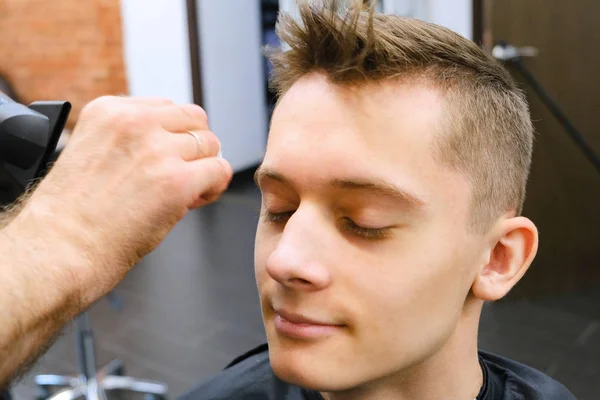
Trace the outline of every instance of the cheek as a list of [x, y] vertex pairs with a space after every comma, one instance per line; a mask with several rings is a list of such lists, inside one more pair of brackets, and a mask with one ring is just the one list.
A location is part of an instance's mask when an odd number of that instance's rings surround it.
[[390, 266], [388, 276], [383, 276], [379, 287], [384, 287], [380, 301], [385, 296], [394, 300], [389, 302], [390, 306], [402, 311], [414, 322], [422, 323], [432, 315], [442, 317], [458, 306], [457, 302], [462, 298], [462, 290], [458, 284], [461, 280], [460, 261], [447, 245], [438, 242], [422, 248], [416, 246], [404, 255], [397, 257], [396, 262]]
[[360, 333], [370, 343], [388, 343], [380, 349], [383, 357], [393, 354], [393, 347], [409, 359], [420, 358], [447, 338], [455, 327], [461, 312], [465, 296], [469, 288], [461, 287], [461, 260], [453, 253], [449, 244], [442, 244], [422, 238], [409, 246], [399, 248], [394, 257], [387, 257], [383, 260], [367, 274], [354, 272], [362, 278], [354, 281], [354, 293], [362, 293], [357, 297], [362, 298]]

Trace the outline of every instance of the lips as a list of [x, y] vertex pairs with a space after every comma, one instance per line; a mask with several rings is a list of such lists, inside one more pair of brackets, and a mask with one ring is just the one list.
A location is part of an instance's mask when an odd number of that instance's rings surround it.
[[286, 320], [293, 323], [298, 324], [316, 325], [329, 326], [335, 326], [336, 324], [327, 323], [305, 317], [299, 314], [290, 313], [283, 310], [275, 310], [275, 313], [282, 317]]
[[278, 334], [292, 338], [305, 340], [323, 338], [333, 335], [343, 328], [343, 325], [334, 324], [306, 317], [302, 315], [281, 310], [275, 310], [275, 315], [274, 322], [275, 328]]

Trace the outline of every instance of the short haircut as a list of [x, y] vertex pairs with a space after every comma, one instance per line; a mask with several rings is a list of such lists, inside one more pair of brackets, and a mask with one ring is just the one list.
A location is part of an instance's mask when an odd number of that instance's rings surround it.
[[298, 0], [299, 20], [286, 13], [280, 13], [276, 30], [280, 38], [290, 49], [271, 52], [270, 57], [273, 67], [270, 84], [280, 98], [299, 79], [313, 73], [323, 73], [333, 84], [354, 86], [394, 79], [415, 79], [434, 86], [444, 96], [446, 121], [432, 151], [440, 161], [465, 174], [471, 183], [472, 193], [472, 227], [486, 231], [496, 219], [507, 212], [521, 213], [531, 161], [534, 134], [526, 98], [508, 72], [492, 57], [473, 42], [446, 28], [430, 23], [394, 15], [375, 13], [373, 4], [365, 6], [361, 0], [350, 0], [350, 6], [342, 6], [349, 1], [326, 0], [314, 1]]

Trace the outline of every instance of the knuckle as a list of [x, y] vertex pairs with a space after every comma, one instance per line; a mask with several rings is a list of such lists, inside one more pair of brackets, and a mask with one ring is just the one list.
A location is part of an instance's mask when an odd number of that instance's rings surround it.
[[216, 156], [220, 148], [220, 142], [216, 135], [210, 131], [202, 131], [202, 152], [204, 157]]
[[225, 175], [226, 180], [225, 185], [228, 185], [231, 180], [233, 176], [233, 170], [230, 164], [226, 161], [222, 159], [217, 160], [219, 161], [223, 168]]
[[217, 162], [212, 162], [208, 165], [210, 165], [210, 172], [213, 177], [214, 177], [215, 181], [215, 185], [216, 187], [218, 183], [224, 179], [225, 173], [223, 167]]
[[141, 171], [146, 180], [153, 189], [163, 192], [172, 180], [171, 166], [163, 159], [161, 163], [152, 159], [149, 152], [146, 152], [142, 162], [136, 169]]
[[108, 104], [112, 104], [117, 103], [121, 101], [121, 97], [117, 96], [108, 95], [104, 95], [99, 97], [95, 100], [98, 104], [104, 104], [102, 105]]
[[173, 100], [166, 97], [158, 96], [134, 96], [136, 97], [131, 97], [130, 99], [139, 104], [144, 104], [165, 105], [172, 105], [174, 104]]
[[201, 161], [201, 167], [196, 172], [201, 179], [205, 180], [205, 184], [212, 188], [216, 188], [223, 179], [225, 175], [224, 169], [220, 162], [216, 160], [212, 159], [209, 159]]
[[230, 166], [225, 161], [218, 159], [213, 163], [214, 167], [215, 173], [218, 177], [218, 182], [222, 185], [227, 185], [232, 173], [231, 170]]
[[135, 107], [129, 107], [120, 106], [120, 107], [111, 109], [107, 117], [105, 125], [107, 127], [106, 134], [112, 138], [113, 146], [116, 148], [135, 150], [135, 154], [143, 158], [149, 155], [148, 146], [152, 143], [149, 138], [151, 130], [143, 116]]
[[100, 113], [104, 114], [117, 100], [117, 98], [113, 96], [100, 96], [91, 101], [84, 106], [81, 111], [79, 115], [83, 118], [88, 118]]
[[173, 105], [174, 103], [172, 99], [164, 97], [158, 97], [156, 98], [157, 102], [161, 103], [165, 105]]
[[208, 191], [207, 196], [216, 198], [222, 194], [226, 190], [231, 178], [231, 169], [227, 163], [220, 160], [215, 161], [217, 162], [212, 163], [211, 170], [212, 175], [213, 173], [213, 179], [214, 181]]
[[197, 105], [193, 104], [186, 104], [181, 106], [180, 105], [181, 110], [192, 120], [197, 121], [203, 126], [208, 124], [208, 117], [204, 109]]
[[158, 140], [155, 140], [154, 135], [147, 135], [147, 140], [145, 140], [146, 144], [145, 145], [147, 154], [149, 159], [153, 161], [156, 161], [163, 158], [167, 154], [166, 150], [166, 146]]
[[183, 192], [185, 188], [189, 183], [186, 178], [181, 172], [181, 170], [174, 162], [163, 162], [165, 161], [156, 164], [157, 168], [153, 168], [154, 174], [154, 178], [160, 188], [161, 193], [174, 197], [179, 193]]
[[129, 107], [121, 104], [120, 106], [112, 108], [110, 114], [110, 120], [117, 128], [122, 133], [132, 134], [137, 132], [141, 126], [147, 122], [149, 116], [137, 107]]
[[127, 151], [131, 156], [132, 161], [148, 175], [152, 176], [161, 171], [163, 166], [168, 160], [168, 151], [161, 137], [160, 133], [153, 130], [145, 130], [144, 127], [140, 128], [136, 126], [134, 129], [117, 133], [114, 138], [115, 146]]
[[117, 101], [117, 96], [104, 95], [96, 98], [89, 103], [90, 105], [97, 106], [101, 106], [103, 107], [107, 105]]

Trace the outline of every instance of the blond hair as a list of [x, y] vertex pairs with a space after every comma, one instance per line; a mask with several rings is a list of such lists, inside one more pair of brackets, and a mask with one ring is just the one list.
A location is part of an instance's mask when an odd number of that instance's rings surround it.
[[300, 20], [296, 20], [290, 15], [282, 13], [277, 22], [277, 34], [289, 47], [288, 51], [271, 52], [270, 57], [273, 67], [270, 84], [280, 97], [300, 78], [315, 72], [323, 74], [336, 85], [357, 85], [397, 78], [423, 78], [442, 92], [446, 99], [447, 128], [435, 145], [435, 154], [442, 161], [465, 174], [470, 179], [472, 190], [472, 225], [485, 230], [498, 217], [507, 212], [521, 213], [530, 166], [533, 140], [533, 129], [526, 100], [510, 75], [502, 66], [473, 42], [443, 27], [417, 20], [392, 15], [375, 13], [373, 5], [365, 6], [361, 0], [351, 1], [350, 7], [345, 7], [337, 0], [305, 1], [300, 0], [298, 5]]

